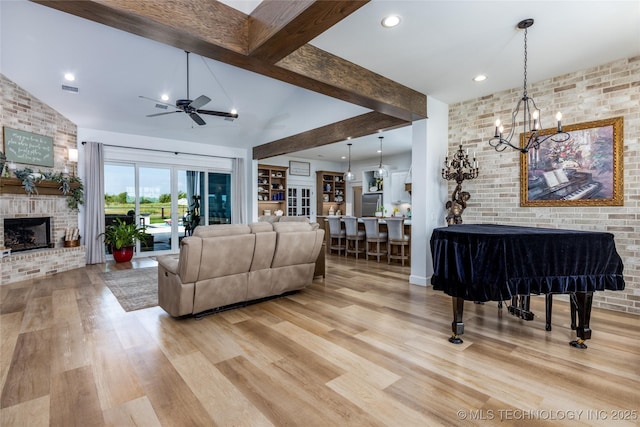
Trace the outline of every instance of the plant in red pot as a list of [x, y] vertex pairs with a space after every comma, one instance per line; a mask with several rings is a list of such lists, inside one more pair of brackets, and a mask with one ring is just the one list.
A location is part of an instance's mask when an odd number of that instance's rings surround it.
[[104, 237], [104, 243], [110, 248], [116, 262], [129, 262], [132, 258], [137, 240], [146, 241], [146, 226], [138, 226], [133, 223], [128, 223], [116, 217], [114, 224], [107, 225], [104, 232], [99, 235]]

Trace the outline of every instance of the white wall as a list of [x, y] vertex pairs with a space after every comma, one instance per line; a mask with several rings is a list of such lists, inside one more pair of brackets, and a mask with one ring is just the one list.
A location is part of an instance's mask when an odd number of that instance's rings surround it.
[[428, 119], [414, 122], [413, 127], [412, 160], [412, 253], [410, 283], [420, 285], [427, 285], [433, 272], [433, 268], [429, 243], [433, 229], [445, 225], [444, 204], [446, 200], [446, 183], [440, 176], [441, 165], [446, 154], [448, 138], [448, 105], [428, 96]]

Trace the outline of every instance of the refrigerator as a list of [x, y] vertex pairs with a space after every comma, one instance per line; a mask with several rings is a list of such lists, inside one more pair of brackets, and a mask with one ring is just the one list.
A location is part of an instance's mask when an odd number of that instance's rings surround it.
[[383, 205], [382, 193], [364, 193], [362, 196], [362, 216], [375, 216], [375, 212], [378, 207]]

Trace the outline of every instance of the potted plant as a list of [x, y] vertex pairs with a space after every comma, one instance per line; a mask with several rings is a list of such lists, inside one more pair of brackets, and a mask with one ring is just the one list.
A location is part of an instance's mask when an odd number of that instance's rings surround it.
[[138, 226], [134, 223], [128, 223], [116, 217], [114, 224], [107, 225], [104, 232], [98, 236], [104, 236], [104, 243], [110, 248], [116, 262], [127, 262], [131, 260], [133, 256], [135, 246], [137, 241], [141, 241], [146, 242], [146, 226]]

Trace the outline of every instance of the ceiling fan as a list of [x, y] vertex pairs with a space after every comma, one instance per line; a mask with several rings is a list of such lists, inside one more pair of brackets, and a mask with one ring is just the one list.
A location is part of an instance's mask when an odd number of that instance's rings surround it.
[[158, 107], [162, 108], [162, 106], [175, 108], [178, 110], [147, 115], [146, 117], [153, 117], [170, 114], [183, 112], [187, 114], [199, 125], [205, 125], [206, 123], [199, 114], [211, 115], [216, 116], [223, 117], [227, 120], [232, 120], [238, 118], [238, 114], [234, 112], [227, 112], [199, 109], [212, 100], [208, 96], [202, 95], [193, 100], [189, 99], [189, 52], [185, 51], [187, 58], [187, 99], [180, 99], [176, 100], [175, 105], [143, 96], [138, 97], [156, 102]]

